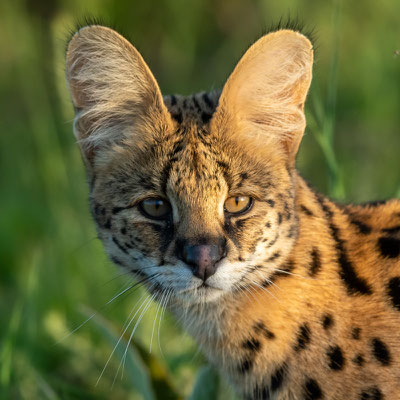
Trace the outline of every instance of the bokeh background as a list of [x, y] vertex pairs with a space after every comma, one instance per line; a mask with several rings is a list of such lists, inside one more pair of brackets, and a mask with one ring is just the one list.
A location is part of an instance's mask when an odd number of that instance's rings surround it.
[[[66, 41], [76, 22], [88, 14], [121, 27], [141, 52], [157, 78], [164, 93], [187, 93], [221, 87], [245, 49], [269, 26], [289, 16], [302, 20], [309, 29], [313, 29], [317, 49], [312, 88], [307, 104], [308, 127], [298, 159], [298, 167], [306, 178], [319, 190], [339, 200], [357, 202], [400, 196], [400, 2], [396, 0], [333, 1], [273, 0], [87, 0], [0, 0], [0, 7], [0, 315], [0, 399], [182, 399], [232, 399], [233, 395], [206, 365], [195, 345], [168, 314], [163, 315], [160, 332], [158, 328], [161, 314], [154, 303], [149, 306], [127, 350], [123, 377], [118, 369], [125, 349], [128, 330], [108, 362], [129, 313], [146, 299], [145, 291], [132, 289], [108, 304], [109, 300], [126, 288], [128, 280], [105, 258], [89, 214], [84, 170], [72, 132], [73, 112], [65, 86], [63, 61]], [[81, 325], [94, 311], [98, 314], [66, 338], [65, 335]]]

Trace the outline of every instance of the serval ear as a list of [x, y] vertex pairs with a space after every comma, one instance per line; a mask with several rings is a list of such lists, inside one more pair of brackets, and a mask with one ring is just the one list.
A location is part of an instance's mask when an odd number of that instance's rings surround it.
[[112, 29], [96, 25], [81, 28], [73, 37], [68, 46], [66, 57], [66, 75], [68, 87], [74, 104], [76, 113], [74, 127], [74, 131], [80, 145], [82, 154], [89, 172], [95, 166], [99, 153], [111, 149], [114, 144], [119, 144], [127, 140], [142, 140], [147, 126], [147, 131], [158, 132], [171, 122], [171, 118], [164, 104], [160, 90], [154, 77], [138, 51], [123, 37]]
[[242, 139], [253, 142], [254, 148], [261, 148], [272, 145], [281, 147], [286, 153], [290, 163], [293, 164], [305, 127], [304, 105], [312, 76], [313, 51], [311, 42], [302, 34], [289, 30], [281, 30], [266, 35], [251, 46], [241, 59], [230, 76], [223, 89], [217, 110], [211, 122], [212, 129], [221, 130], [224, 125], [229, 127], [225, 134], [232, 132], [238, 140]]

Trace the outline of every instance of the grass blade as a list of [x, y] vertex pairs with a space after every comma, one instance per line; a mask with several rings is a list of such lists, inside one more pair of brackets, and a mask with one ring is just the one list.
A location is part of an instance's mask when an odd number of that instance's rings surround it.
[[215, 370], [211, 366], [207, 365], [201, 368], [198, 373], [197, 376], [193, 391], [188, 400], [212, 400], [217, 399], [218, 395], [219, 383], [219, 377]]

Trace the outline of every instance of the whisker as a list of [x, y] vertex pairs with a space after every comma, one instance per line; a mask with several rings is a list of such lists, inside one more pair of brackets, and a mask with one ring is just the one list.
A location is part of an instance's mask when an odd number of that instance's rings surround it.
[[157, 293], [154, 293], [147, 302], [147, 303], [143, 309], [135, 324], [128, 341], [122, 358], [119, 365], [117, 372], [117, 375], [122, 363], [122, 367], [121, 380], [123, 377], [124, 369], [126, 357], [130, 343], [131, 343], [133, 336], [136, 330], [144, 315], [157, 295]]
[[268, 282], [268, 284], [275, 286], [277, 289], [281, 290], [281, 288], [272, 280], [268, 278], [265, 279], [265, 278], [260, 270], [257, 269], [253, 271], [256, 272], [260, 277]]
[[162, 351], [160, 340], [160, 335], [162, 319], [164, 315], [169, 301], [172, 295], [173, 291], [172, 289], [168, 289], [166, 297], [163, 305], [159, 321], [158, 330], [158, 344], [162, 358], [164, 358], [164, 355]]
[[284, 274], [291, 275], [299, 278], [306, 279], [314, 280], [318, 280], [318, 279], [311, 277], [305, 276], [295, 273], [286, 270], [278, 269], [280, 268], [273, 270], [275, 271]]
[[85, 320], [75, 328], [71, 331], [66, 334], [53, 345], [57, 345], [59, 344], [68, 338], [82, 327], [92, 319], [98, 314], [98, 312], [102, 311], [109, 305], [114, 301], [124, 294], [128, 292], [129, 290], [134, 289], [140, 285], [158, 276], [160, 274], [158, 273], [157, 273], [141, 279], [133, 284], [127, 283], [131, 285], [126, 288], [125, 288], [119, 293], [114, 296], [109, 300], [97, 311], [93, 313]]
[[[111, 353], [109, 357], [106, 362], [105, 366], [103, 368], [99, 377], [96, 382], [95, 386], [97, 386], [112, 357], [123, 337], [123, 336], [133, 321], [135, 317], [144, 304], [148, 299], [150, 296], [149, 294], [145, 299], [132, 317], [120, 336]], [[132, 314], [135, 307], [133, 307], [131, 312], [128, 318], [128, 320], [131, 314]]]
[[[125, 333], [129, 327], [132, 323], [137, 314], [146, 302], [151, 296], [150, 294], [149, 294], [136, 311], [135, 313], [125, 328], [120, 336], [109, 357], [107, 360], [105, 365], [99, 377], [96, 382], [95, 386], [97, 386], [109, 363], [112, 357], [115, 352], [117, 347], [121, 341]], [[134, 307], [131, 312], [131, 314], [132, 314]]]
[[153, 326], [150, 343], [149, 352], [151, 354], [153, 338], [156, 324], [157, 319], [160, 309], [161, 306], [164, 299], [164, 298], [166, 291], [163, 290], [162, 295], [162, 296], [158, 305], [156, 313], [154, 320]]
[[276, 300], [280, 303], [280, 300], [267, 289], [256, 282], [246, 277], [245, 277], [250, 283], [256, 286], [270, 295]]

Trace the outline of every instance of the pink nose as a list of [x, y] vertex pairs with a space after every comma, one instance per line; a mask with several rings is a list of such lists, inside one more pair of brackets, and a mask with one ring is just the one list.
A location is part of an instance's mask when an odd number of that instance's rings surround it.
[[205, 281], [216, 272], [216, 264], [223, 256], [223, 252], [221, 248], [217, 245], [186, 245], [183, 249], [183, 259], [192, 269], [194, 275], [199, 278]]

